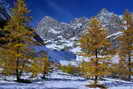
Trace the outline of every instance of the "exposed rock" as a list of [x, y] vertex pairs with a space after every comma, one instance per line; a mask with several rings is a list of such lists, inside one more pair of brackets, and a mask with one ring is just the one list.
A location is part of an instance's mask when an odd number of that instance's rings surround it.
[[[70, 50], [77, 47], [77, 39], [78, 41], [80, 37], [83, 33], [84, 32], [89, 20], [89, 19], [84, 17], [78, 18], [73, 19], [70, 23], [59, 22], [56, 20], [50, 17], [46, 16], [39, 22], [39, 23], [37, 27], [37, 28], [36, 32], [42, 37], [44, 41], [48, 42], [48, 45], [46, 45], [50, 48], [65, 50]], [[122, 15], [121, 17], [117, 15], [112, 12], [110, 12], [106, 9], [102, 9], [96, 16], [96, 18], [97, 18], [102, 22], [103, 26], [107, 28], [108, 30], [108, 35], [110, 35], [118, 32], [124, 28], [120, 25], [122, 22], [122, 17], [121, 19]], [[111, 36], [111, 42], [113, 38], [113, 40], [114, 40], [113, 36], [112, 38]], [[116, 44], [113, 44], [114, 48]]]

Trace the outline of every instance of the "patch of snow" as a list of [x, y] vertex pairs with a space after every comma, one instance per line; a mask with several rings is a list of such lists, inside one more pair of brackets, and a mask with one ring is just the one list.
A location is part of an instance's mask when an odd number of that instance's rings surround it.
[[72, 61], [60, 60], [60, 64], [63, 65], [69, 65], [69, 64], [74, 66], [78, 66], [78, 62], [76, 61]]
[[55, 34], [58, 34], [62, 31], [58, 31], [52, 28], [50, 28], [49, 32], [51, 32]]
[[[20, 83], [10, 82], [2, 80], [0, 80], [0, 89], [101, 89], [99, 88], [89, 88], [84, 85], [86, 85], [91, 84], [89, 83], [93, 81], [91, 80], [87, 80], [84, 78], [78, 76], [74, 76], [63, 72], [59, 70], [54, 70], [54, 72], [53, 72], [48, 76], [48, 80], [43, 80], [34, 82], [30, 84]], [[109, 89], [133, 89], [133, 83], [131, 82], [129, 82], [117, 79], [103, 78], [105, 79], [104, 81], [100, 81], [101, 84], [105, 84], [108, 88]]]
[[70, 51], [76, 54], [79, 52], [81, 52], [81, 48], [79, 47], [75, 47], [77, 48], [72, 48]]
[[119, 63], [120, 59], [119, 55], [116, 55], [112, 57], [112, 63], [116, 63], [115, 64]]
[[114, 39], [118, 37], [118, 36], [122, 34], [122, 32], [116, 32], [118, 33], [114, 33], [106, 37], [109, 38], [116, 36]]

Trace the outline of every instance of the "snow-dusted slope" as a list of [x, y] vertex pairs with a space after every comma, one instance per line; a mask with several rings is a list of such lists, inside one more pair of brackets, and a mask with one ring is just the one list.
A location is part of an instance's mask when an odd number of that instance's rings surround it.
[[[87, 80], [81, 77], [77, 76], [73, 76], [69, 74], [63, 72], [59, 70], [56, 70], [48, 76], [48, 80], [42, 80], [34, 82], [30, 84], [18, 83], [13, 82], [1, 81], [0, 79], [0, 89], [101, 89], [99, 88], [89, 88], [84, 85], [88, 85], [91, 81], [92, 82], [91, 80]], [[132, 82], [128, 82], [120, 80], [114, 79], [105, 79], [105, 81], [100, 81], [100, 83], [105, 84], [108, 88], [109, 89], [133, 89], [133, 84]]]
[[55, 49], [58, 50], [68, 50], [76, 47], [76, 41], [78, 40], [88, 21], [88, 19], [83, 17], [81, 18], [76, 18], [72, 21], [69, 23], [65, 23], [59, 22], [54, 19], [50, 17], [47, 16], [43, 18], [38, 25], [37, 28], [36, 32], [43, 38], [46, 43], [47, 41], [47, 45], [45, 45], [49, 48]]

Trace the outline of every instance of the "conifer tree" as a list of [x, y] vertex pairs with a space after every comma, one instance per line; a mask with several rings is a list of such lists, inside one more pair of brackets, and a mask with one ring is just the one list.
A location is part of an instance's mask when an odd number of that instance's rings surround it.
[[3, 38], [0, 38], [5, 41], [6, 41], [6, 44], [2, 45], [2, 48], [0, 52], [2, 61], [3, 62], [2, 66], [4, 70], [2, 71], [6, 74], [16, 74], [16, 78], [18, 82], [21, 80], [21, 76], [25, 69], [29, 67], [27, 64], [28, 64], [30, 60], [28, 59], [32, 59], [32, 51], [33, 50], [29, 49], [29, 42], [32, 42], [32, 33], [29, 29], [28, 26], [29, 20], [30, 22], [30, 17], [28, 15], [29, 11], [26, 7], [24, 0], [17, 0], [16, 3], [15, 7], [12, 9], [11, 13], [11, 17], [9, 21], [3, 30], [9, 33], [10, 34], [6, 34]]
[[98, 82], [99, 77], [101, 77], [109, 74], [109, 62], [110, 64], [109, 59], [111, 58], [110, 53], [111, 52], [109, 46], [110, 48], [111, 44], [106, 38], [107, 38], [107, 33], [105, 28], [103, 28], [101, 22], [95, 17], [90, 20], [87, 28], [86, 31], [83, 36], [81, 36], [80, 42], [80, 46], [82, 49], [83, 53], [81, 55], [85, 57], [89, 57], [87, 58], [91, 60], [88, 61], [90, 62], [84, 63], [83, 67], [87, 67], [85, 68], [83, 68], [85, 73], [85, 76], [88, 77], [94, 77], [94, 84], [97, 84]]
[[120, 44], [119, 53], [119, 54], [121, 58], [121, 60], [124, 60], [126, 65], [127, 65], [128, 70], [127, 71], [128, 75], [128, 79], [131, 80], [131, 75], [133, 75], [133, 70], [132, 72], [133, 64], [132, 60], [133, 52], [133, 14], [127, 11], [124, 13], [124, 18], [123, 16], [124, 20], [124, 24], [122, 25], [126, 28], [123, 30], [122, 29], [123, 34], [118, 38]]
[[61, 70], [64, 72], [75, 75], [78, 75], [80, 71], [79, 72], [79, 67], [74, 66], [71, 64], [67, 64], [69, 65], [60, 65], [59, 68]]
[[41, 55], [42, 55], [39, 59], [38, 57], [34, 58], [34, 59], [31, 66], [32, 77], [39, 75], [37, 74], [42, 74], [43, 75], [42, 78], [45, 79], [47, 74], [48, 74], [50, 67], [50, 62], [48, 61], [48, 57], [46, 53], [47, 52], [41, 51]]

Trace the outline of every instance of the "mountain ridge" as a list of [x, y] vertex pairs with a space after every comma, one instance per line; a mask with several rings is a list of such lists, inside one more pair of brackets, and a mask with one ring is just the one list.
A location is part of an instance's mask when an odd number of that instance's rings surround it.
[[[87, 26], [90, 19], [85, 17], [75, 18], [68, 23], [64, 22], [60, 22], [51, 17], [47, 16], [45, 16], [38, 24], [36, 28], [36, 31], [47, 44], [46, 46], [49, 48], [51, 48], [59, 50], [72, 50], [70, 49], [78, 47], [77, 44], [77, 42], [82, 34], [84, 33], [85, 29]], [[121, 31], [123, 28], [123, 27], [119, 25], [123, 22], [122, 16], [120, 16], [112, 12], [110, 12], [106, 9], [105, 8], [101, 10], [95, 17], [100, 20], [103, 26], [108, 29], [108, 36], [116, 33]], [[113, 40], [115, 39], [111, 39], [111, 41]]]

